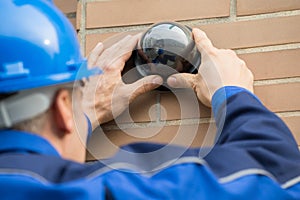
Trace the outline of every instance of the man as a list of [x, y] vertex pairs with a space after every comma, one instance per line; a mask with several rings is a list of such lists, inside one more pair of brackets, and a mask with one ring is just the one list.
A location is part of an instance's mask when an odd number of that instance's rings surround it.
[[[63, 15], [48, 1], [1, 0], [0, 5], [0, 15], [3, 20], [0, 31], [0, 92], [1, 96], [0, 105], [0, 191], [1, 199], [300, 199], [300, 155], [296, 144], [289, 130], [279, 118], [264, 107], [253, 93], [253, 77], [243, 61], [239, 59], [233, 51], [216, 49], [204, 33], [198, 29], [192, 29], [196, 44], [202, 56], [202, 63], [198, 75], [186, 74], [177, 74], [169, 77], [168, 84], [173, 87], [192, 87], [201, 101], [208, 106], [212, 105], [218, 130], [221, 134], [216, 145], [205, 158], [199, 157], [199, 149], [189, 149], [170, 163], [169, 159], [174, 152], [182, 151], [182, 147], [170, 146], [158, 157], [147, 158], [148, 153], [159, 149], [163, 145], [153, 144], [137, 144], [129, 145], [123, 148], [140, 156], [124, 157], [121, 151], [109, 160], [89, 165], [81, 164], [85, 157], [85, 145], [88, 135], [88, 129], [94, 130], [98, 124], [111, 120], [114, 115], [122, 112], [135, 97], [157, 87], [163, 82], [159, 76], [149, 76], [130, 85], [124, 84], [121, 80], [121, 72], [138, 40], [139, 35], [126, 37], [106, 50], [100, 43], [89, 56], [89, 69], [80, 55], [76, 35]], [[153, 168], [152, 163], [161, 163], [160, 170]], [[102, 69], [103, 74], [97, 69], [92, 66], [97, 66]], [[112, 105], [113, 99], [120, 103]]]

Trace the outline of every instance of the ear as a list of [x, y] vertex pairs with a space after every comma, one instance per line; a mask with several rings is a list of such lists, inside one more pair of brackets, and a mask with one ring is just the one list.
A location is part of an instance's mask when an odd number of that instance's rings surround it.
[[54, 121], [56, 122], [57, 126], [58, 129], [65, 133], [72, 133], [74, 129], [73, 114], [72, 109], [72, 105], [71, 96], [68, 90], [62, 89], [57, 92], [54, 102]]

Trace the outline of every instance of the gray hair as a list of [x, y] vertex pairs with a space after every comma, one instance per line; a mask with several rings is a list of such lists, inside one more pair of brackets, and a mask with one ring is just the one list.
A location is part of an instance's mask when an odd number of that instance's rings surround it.
[[12, 129], [17, 130], [24, 131], [32, 133], [38, 133], [42, 130], [46, 123], [49, 119], [49, 114], [50, 112], [49, 108], [47, 111], [34, 117], [30, 119], [25, 120], [21, 122], [17, 123], [12, 126]]
[[[13, 118], [8, 117], [8, 121], [11, 126], [6, 126], [6, 128], [10, 128], [23, 131], [35, 133], [39, 133], [43, 128], [48, 120], [50, 120], [51, 108], [52, 103], [53, 105], [53, 100], [59, 89], [65, 89], [72, 95], [72, 91], [73, 91], [72, 87], [65, 87], [62, 86], [58, 87], [49, 87], [35, 90], [31, 90], [27, 92], [16, 93], [12, 94], [0, 94], [0, 102], [2, 106], [8, 105], [0, 112], [5, 112], [1, 119], [2, 119], [2, 126], [3, 124], [3, 119], [5, 123], [5, 116], [12, 116]], [[42, 101], [36, 97], [38, 103], [36, 105], [33, 96], [35, 95], [42, 95]], [[28, 98], [28, 97], [33, 99], [33, 101], [28, 101], [22, 101], [22, 98]], [[25, 116], [27, 115], [28, 117], [24, 117], [22, 118], [18, 116], [18, 113], [22, 113]], [[15, 100], [19, 108], [12, 106]], [[31, 110], [34, 113], [30, 114]], [[23, 102], [26, 104], [24, 105], [21, 103]], [[40, 110], [34, 110], [38, 108]], [[8, 114], [10, 113], [13, 114], [13, 115]], [[0, 128], [5, 128], [5, 126]], [[6, 110], [11, 109], [12, 110]]]

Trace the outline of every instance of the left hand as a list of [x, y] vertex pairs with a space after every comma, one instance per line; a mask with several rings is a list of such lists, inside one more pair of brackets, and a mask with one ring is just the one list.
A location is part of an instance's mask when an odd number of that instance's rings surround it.
[[92, 51], [88, 59], [89, 67], [99, 66], [103, 71], [102, 75], [90, 77], [90, 78], [83, 90], [83, 108], [85, 113], [89, 118], [92, 124], [93, 130], [100, 124], [107, 122], [120, 115], [136, 97], [140, 95], [156, 88], [163, 83], [162, 77], [154, 75], [145, 77], [131, 84], [125, 84], [122, 80], [121, 73], [124, 67], [125, 63], [130, 57], [140, 37], [140, 33], [134, 36], [128, 35], [107, 49], [104, 49], [103, 44], [99, 43]]
[[193, 88], [199, 99], [205, 106], [211, 107], [212, 97], [217, 90], [225, 86], [236, 86], [244, 88], [253, 93], [253, 74], [248, 68], [245, 62], [238, 57], [236, 53], [232, 50], [218, 49], [214, 47], [212, 43], [205, 33], [199, 29], [195, 28], [193, 30], [193, 34], [196, 45], [200, 53], [202, 58], [200, 67], [197, 74], [181, 73], [170, 76], [167, 81], [168, 85], [172, 87], [179, 88]]

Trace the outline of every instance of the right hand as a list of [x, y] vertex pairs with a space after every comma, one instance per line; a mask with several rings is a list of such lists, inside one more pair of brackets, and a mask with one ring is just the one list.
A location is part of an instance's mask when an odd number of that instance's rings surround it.
[[189, 87], [193, 88], [197, 95], [200, 101], [206, 106], [210, 107], [213, 94], [220, 88], [227, 86], [238, 86], [246, 89], [253, 93], [253, 76], [252, 72], [248, 69], [244, 61], [239, 58], [233, 50], [218, 49], [214, 47], [209, 39], [204, 32], [200, 30], [195, 28], [193, 31], [194, 39], [197, 47], [202, 57], [202, 62], [200, 66], [197, 74], [191, 74], [185, 73], [175, 74], [169, 77], [167, 81], [168, 85], [175, 88], [184, 88]]
[[96, 76], [90, 77], [83, 89], [82, 87], [83, 93], [83, 102], [82, 102], [85, 114], [88, 116], [91, 122], [93, 131], [99, 124], [107, 122], [121, 114], [129, 105], [134, 99], [140, 95], [159, 87], [163, 81], [161, 77], [156, 75], [148, 76], [130, 84], [125, 84], [122, 79], [121, 73], [124, 67], [125, 63], [130, 57], [141, 35], [139, 34], [133, 36], [129, 35], [120, 40], [116, 41], [113, 45], [105, 49], [103, 44], [98, 44], [91, 53], [88, 60], [89, 66], [91, 68], [96, 66], [103, 70], [103, 74]]

